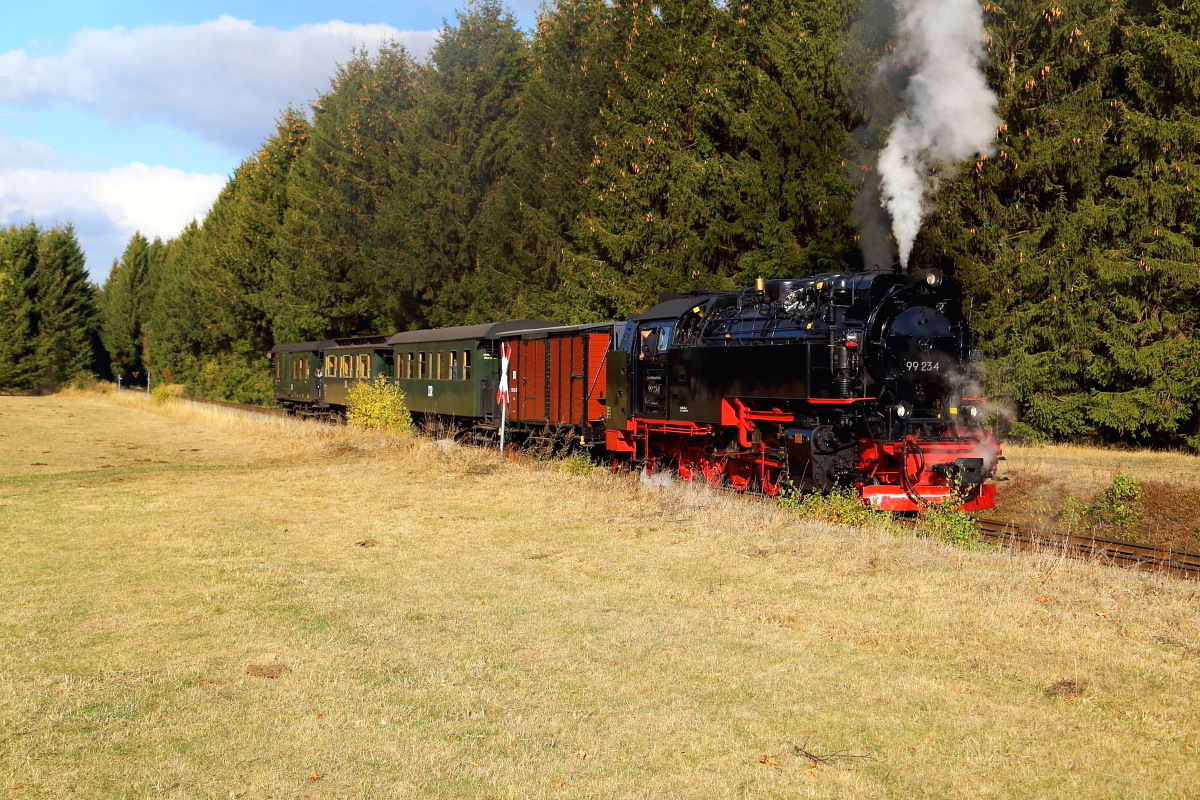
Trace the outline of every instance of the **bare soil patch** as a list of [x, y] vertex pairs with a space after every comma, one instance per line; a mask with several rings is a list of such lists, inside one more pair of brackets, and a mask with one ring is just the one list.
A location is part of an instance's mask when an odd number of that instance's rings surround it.
[[[996, 509], [980, 514], [1035, 527], [1091, 531], [1095, 534], [1176, 549], [1200, 551], [1200, 457], [1186, 454], [1143, 451], [1127, 451], [1076, 446], [1032, 447], [1006, 445], [1002, 474], [1009, 479], [998, 487]], [[1127, 525], [1086, 518], [1085, 510], [1094, 505], [1119, 473], [1135, 480], [1141, 495], [1129, 504], [1135, 518]]]

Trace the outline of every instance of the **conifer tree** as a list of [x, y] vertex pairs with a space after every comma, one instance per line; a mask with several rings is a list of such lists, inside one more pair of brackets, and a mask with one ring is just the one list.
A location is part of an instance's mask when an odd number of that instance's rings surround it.
[[457, 15], [457, 25], [445, 28], [430, 57], [430, 68], [419, 85], [414, 118], [418, 135], [416, 191], [420, 200], [416, 207], [420, 237], [415, 244], [428, 258], [432, 303], [427, 316], [438, 325], [495, 319], [517, 287], [533, 277], [531, 266], [517, 247], [519, 236], [512, 224], [518, 198], [510, 185], [510, 164], [517, 142], [516, 118], [530, 63], [528, 43], [513, 18], [497, 0], [470, 0]]
[[842, 264], [852, 251], [846, 216], [850, 194], [837, 154], [849, 117], [842, 106], [835, 48], [844, 14], [818, 2], [773, 2], [717, 7], [705, 0], [674, 0], [652, 6], [627, 0], [613, 5], [611, 23], [623, 36], [623, 52], [613, 61], [619, 78], [600, 111], [603, 122], [587, 183], [594, 189], [575, 231], [580, 244], [596, 261], [582, 278], [605, 314], [616, 314], [645, 305], [659, 291], [696, 285], [731, 286], [762, 275], [803, 274]]
[[43, 232], [40, 237], [37, 262], [32, 279], [34, 287], [37, 324], [36, 359], [43, 369], [43, 382], [52, 387], [86, 372], [106, 371], [98, 349], [98, 330], [97, 289], [90, 283], [85, 267], [85, 258], [71, 225], [66, 225]]
[[287, 182], [288, 202], [283, 221], [276, 291], [285, 301], [275, 315], [274, 334], [279, 339], [313, 338], [389, 330], [415, 321], [412, 296], [424, 290], [420, 258], [410, 248], [413, 159], [405, 144], [413, 87], [418, 71], [401, 45], [386, 45], [373, 57], [361, 51], [339, 68], [330, 90], [314, 105], [314, 119]]
[[1200, 268], [1193, 186], [1200, 186], [1199, 60], [1196, 55], [1197, 13], [1147, 3], [1086, 0], [1052, 9], [1027, 1], [990, 6], [991, 82], [1000, 95], [999, 153], [976, 164], [935, 198], [936, 211], [919, 244], [922, 264], [951, 258], [977, 302], [976, 320], [993, 361], [993, 390], [1010, 397], [1021, 413], [1023, 429], [1059, 437], [1094, 436], [1165, 442], [1188, 438], [1200, 448]]
[[120, 375], [130, 375], [134, 372], [144, 373], [142, 324], [145, 307], [143, 285], [146, 280], [150, 265], [150, 242], [139, 232], [135, 232], [119, 259], [114, 261], [101, 291], [100, 301], [101, 323], [101, 339], [112, 363], [113, 372]]
[[41, 231], [33, 222], [19, 228], [13, 227], [0, 235], [0, 389], [47, 391], [90, 370], [103, 370], [96, 333], [96, 289], [89, 281], [84, 266], [84, 257], [71, 225]]
[[37, 346], [36, 307], [36, 289], [33, 279], [37, 264], [39, 230], [32, 222], [20, 227], [10, 227], [0, 238], [0, 389], [21, 391], [31, 389], [37, 384], [42, 368]]

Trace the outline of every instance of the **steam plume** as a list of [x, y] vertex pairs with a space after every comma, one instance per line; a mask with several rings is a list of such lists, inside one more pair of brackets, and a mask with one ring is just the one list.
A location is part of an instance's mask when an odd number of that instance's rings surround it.
[[907, 83], [902, 92], [903, 109], [895, 118], [878, 162], [879, 202], [889, 213], [901, 264], [906, 266], [926, 209], [923, 197], [935, 186], [934, 170], [981, 153], [991, 154], [999, 121], [995, 111], [996, 99], [980, 69], [986, 58], [982, 11], [977, 0], [890, 0], [896, 16], [896, 68], [907, 73]]

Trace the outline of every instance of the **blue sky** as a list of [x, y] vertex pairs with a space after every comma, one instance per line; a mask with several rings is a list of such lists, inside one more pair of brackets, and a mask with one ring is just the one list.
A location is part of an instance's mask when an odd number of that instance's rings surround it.
[[[148, 2], [144, 0], [8, 2], [0, 15], [0, 224], [74, 224], [94, 279], [100, 283], [134, 231], [168, 239], [193, 218], [202, 216], [231, 172], [271, 131], [279, 112], [288, 104], [304, 107], [326, 88], [337, 63], [346, 59], [354, 46], [372, 46], [389, 37], [404, 42], [415, 55], [424, 57], [444, 19], [452, 20], [460, 2], [450, 0], [239, 2]], [[532, 28], [539, 0], [509, 0], [508, 4], [524, 28]]]

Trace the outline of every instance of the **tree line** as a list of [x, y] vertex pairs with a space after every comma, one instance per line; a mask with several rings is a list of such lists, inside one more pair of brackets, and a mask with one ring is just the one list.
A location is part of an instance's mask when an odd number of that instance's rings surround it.
[[[397, 44], [352, 54], [310, 110], [284, 109], [273, 134], [237, 168], [206, 217], [166, 243], [134, 236], [99, 294], [99, 330], [114, 368], [167, 374], [198, 394], [259, 401], [270, 397], [265, 353], [274, 343], [518, 317], [541, 317], [572, 323], [617, 317], [646, 307], [660, 291], [741, 286], [753, 280], [863, 267], [851, 208], [872, 167], [862, 132], [879, 128], [869, 87], [891, 45], [887, 5], [867, 0], [769, 0], [715, 5], [709, 0], [561, 0], [526, 34], [496, 1], [469, 1], [422, 64]], [[1140, 0], [1008, 0], [984, 5], [990, 56], [986, 69], [1003, 122], [994, 154], [942, 173], [910, 263], [954, 270], [974, 298], [973, 322], [983, 335], [990, 392], [1015, 409], [1019, 435], [1200, 445], [1200, 277], [1191, 184], [1200, 180], [1200, 14], [1188, 6]]]

